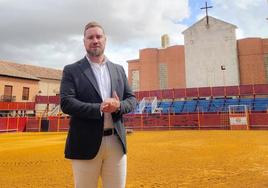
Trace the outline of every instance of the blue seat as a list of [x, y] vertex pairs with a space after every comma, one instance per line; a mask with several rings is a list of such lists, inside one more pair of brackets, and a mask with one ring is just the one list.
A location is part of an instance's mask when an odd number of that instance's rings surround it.
[[171, 107], [171, 111], [177, 113], [181, 113], [184, 105], [185, 101], [174, 101]]

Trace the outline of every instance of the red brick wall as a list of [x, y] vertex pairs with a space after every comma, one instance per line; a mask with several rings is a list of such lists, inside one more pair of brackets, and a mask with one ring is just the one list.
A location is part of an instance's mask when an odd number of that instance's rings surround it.
[[[252, 84], [263, 84], [267, 83], [265, 76], [264, 59], [264, 48], [263, 41], [264, 41], [267, 46], [267, 39], [266, 41], [265, 41], [260, 38], [245, 38], [247, 39], [242, 39], [237, 41], [238, 47], [239, 70], [240, 72], [240, 83], [241, 85]], [[266, 46], [266, 51], [268, 47]]]
[[185, 72], [185, 67], [184, 50], [184, 46], [180, 45], [175, 45], [177, 46], [172, 46], [168, 48], [159, 50], [159, 63], [166, 63], [168, 67], [168, 88], [182, 88], [186, 87]]
[[128, 61], [128, 74], [129, 78], [128, 79], [131, 86], [131, 72], [134, 70], [140, 70], [140, 90], [155, 90], [160, 89], [159, 78], [159, 63], [167, 64], [168, 70], [168, 88], [186, 87], [185, 74], [184, 48], [184, 46], [180, 45], [176, 45], [163, 49], [149, 48], [140, 50], [140, 58], [137, 60], [132, 60]]

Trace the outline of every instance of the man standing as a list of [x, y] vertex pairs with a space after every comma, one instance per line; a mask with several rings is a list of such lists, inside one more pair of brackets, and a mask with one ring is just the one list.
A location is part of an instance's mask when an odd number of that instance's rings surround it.
[[128, 84], [124, 70], [122, 66], [110, 62], [104, 54], [106, 39], [104, 31], [101, 25], [95, 22], [90, 22], [85, 26], [84, 35], [84, 45], [87, 53], [85, 57], [77, 62], [64, 67], [60, 91], [62, 112], [71, 115], [70, 125], [65, 148], [65, 157], [71, 159], [75, 184], [75, 188], [97, 188], [99, 175], [101, 177], [104, 188], [121, 188], [125, 187], [126, 181], [126, 168], [127, 161], [126, 154], [127, 150], [126, 145], [126, 132], [122, 122], [122, 115], [132, 111], [136, 105], [136, 100], [134, 95]]

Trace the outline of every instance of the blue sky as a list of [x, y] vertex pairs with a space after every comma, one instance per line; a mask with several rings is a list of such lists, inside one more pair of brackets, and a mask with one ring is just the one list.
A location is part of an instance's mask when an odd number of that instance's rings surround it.
[[[184, 19], [182, 23], [188, 26], [192, 25], [193, 24], [197, 21], [198, 21], [198, 15], [203, 15], [204, 17], [206, 13], [205, 9], [201, 10], [201, 7], [205, 7], [205, 3], [206, 1], [199, 1], [193, 0], [189, 0], [189, 6], [188, 4], [190, 11], [190, 15], [189, 17]], [[209, 8], [209, 6], [213, 6], [214, 5], [210, 2], [212, 1], [207, 1], [207, 5]], [[210, 8], [208, 10], [208, 15], [210, 15], [210, 12], [213, 10]]]
[[[200, 19], [205, 16], [205, 10], [200, 10], [201, 7], [205, 6], [205, 1], [201, 0], [121, 0], [56, 0], [26, 0], [22, 1], [14, 0], [0, 0], [0, 28], [1, 32], [0, 39], [0, 60], [4, 60], [14, 62], [62, 69], [66, 65], [74, 62], [80, 59], [85, 55], [85, 51], [83, 47], [83, 28], [86, 23], [93, 20], [100, 22], [105, 29], [108, 38], [106, 50], [106, 54], [110, 60], [123, 66], [127, 70], [127, 60], [135, 59], [139, 57], [139, 50], [145, 48], [160, 48], [161, 40], [161, 35], [166, 34], [170, 35], [170, 41], [171, 45], [182, 44], [184, 40], [181, 32], [186, 29]], [[209, 15], [233, 24], [237, 26], [237, 38], [254, 37], [268, 38], [268, 4], [267, 0], [209, 0], [208, 5], [214, 7], [209, 10]]]

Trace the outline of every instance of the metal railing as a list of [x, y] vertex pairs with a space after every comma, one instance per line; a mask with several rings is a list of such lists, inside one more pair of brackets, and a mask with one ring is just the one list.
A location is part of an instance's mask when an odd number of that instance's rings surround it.
[[4, 102], [15, 102], [16, 100], [16, 96], [4, 95], [1, 96], [1, 101]]

